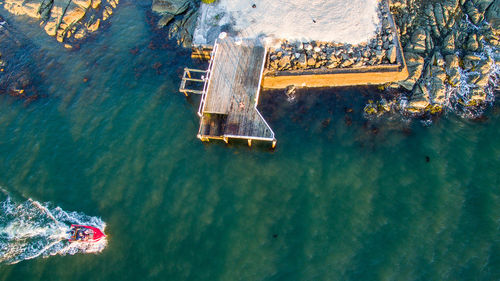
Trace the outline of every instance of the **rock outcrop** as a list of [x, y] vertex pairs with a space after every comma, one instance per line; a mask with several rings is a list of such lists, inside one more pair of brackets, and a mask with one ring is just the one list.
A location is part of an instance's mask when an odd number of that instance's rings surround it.
[[192, 0], [153, 0], [152, 11], [159, 16], [157, 23], [157, 28], [168, 28], [168, 39], [175, 39], [179, 45], [187, 48], [191, 47], [193, 35], [198, 15], [199, 2]]
[[[499, 47], [500, 25], [500, 0], [446, 0], [435, 2], [419, 0], [392, 0], [391, 9], [400, 33], [401, 42], [405, 51], [405, 57], [410, 75], [407, 80], [397, 83], [409, 92], [408, 102], [403, 104], [402, 111], [415, 115], [426, 115], [440, 112], [446, 107], [472, 112], [483, 107], [494, 99], [494, 91], [499, 89], [497, 83], [500, 72], [500, 54]], [[373, 112], [373, 106], [367, 105], [367, 110]], [[392, 89], [396, 85], [390, 85]]]
[[19, 15], [25, 15], [40, 21], [40, 25], [48, 35], [53, 36], [60, 42], [65, 44], [65, 46], [70, 48], [72, 44], [84, 38], [88, 35], [98, 30], [101, 25], [112, 15], [120, 0], [32, 0], [28, 1], [22, 0], [3, 0], [3, 7], [12, 14]]

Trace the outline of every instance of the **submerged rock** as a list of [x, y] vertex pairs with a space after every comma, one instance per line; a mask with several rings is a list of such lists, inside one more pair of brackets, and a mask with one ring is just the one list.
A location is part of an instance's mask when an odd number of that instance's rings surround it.
[[39, 96], [32, 90], [34, 71], [30, 62], [29, 57], [30, 50], [26, 40], [1, 17], [0, 18], [0, 94], [6, 94], [20, 98], [27, 101], [31, 101], [37, 98]]
[[35, 0], [28, 1], [20, 0], [7, 0], [3, 2], [3, 7], [9, 12], [15, 15], [25, 15], [40, 21], [40, 25], [48, 35], [56, 37], [57, 41], [65, 43], [65, 46], [69, 46], [73, 43], [84, 38], [90, 34], [98, 30], [102, 23], [110, 17], [120, 0]]

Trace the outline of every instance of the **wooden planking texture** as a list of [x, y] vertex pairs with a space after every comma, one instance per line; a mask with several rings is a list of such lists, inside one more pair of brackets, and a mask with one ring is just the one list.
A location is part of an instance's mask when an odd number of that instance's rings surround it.
[[[252, 137], [273, 139], [274, 135], [272, 131], [258, 113], [256, 107], [256, 97], [259, 90], [259, 85], [265, 53], [264, 47], [255, 43], [254, 41], [246, 40], [238, 44], [230, 38], [225, 38], [217, 42], [217, 48], [211, 72], [209, 87], [207, 91], [202, 126], [206, 129], [209, 118], [207, 114], [223, 114], [228, 116], [223, 122], [225, 124], [220, 124], [216, 127], [223, 127], [223, 135], [234, 137]], [[214, 132], [210, 130], [210, 134], [212, 137]], [[208, 132], [208, 130], [201, 130], [204, 136], [203, 132]]]

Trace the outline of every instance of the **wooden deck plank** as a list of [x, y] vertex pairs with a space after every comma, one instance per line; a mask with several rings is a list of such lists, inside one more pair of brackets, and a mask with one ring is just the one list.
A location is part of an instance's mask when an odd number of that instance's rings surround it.
[[[265, 48], [253, 41], [247, 40], [237, 43], [231, 37], [217, 41], [217, 47], [211, 72], [209, 86], [206, 95], [205, 106], [200, 126], [200, 133], [202, 137], [229, 137], [265, 139], [274, 140], [274, 134], [258, 112], [256, 108], [256, 99], [259, 89], [265, 54]], [[214, 119], [214, 114], [226, 117]], [[220, 120], [219, 124], [215, 124], [213, 120]]]

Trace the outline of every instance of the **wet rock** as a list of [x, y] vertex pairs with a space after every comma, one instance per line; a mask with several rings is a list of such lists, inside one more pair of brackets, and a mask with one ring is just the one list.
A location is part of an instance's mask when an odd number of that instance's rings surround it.
[[28, 40], [22, 37], [17, 30], [16, 30], [0, 16], [0, 94], [7, 94], [24, 100], [28, 102], [35, 100], [38, 96], [34, 90], [32, 85], [33, 77], [36, 77], [36, 69], [32, 66], [36, 64], [31, 61], [30, 55], [33, 51], [32, 46], [28, 44]]
[[409, 74], [408, 78], [404, 81], [400, 82], [399, 84], [408, 90], [412, 90], [415, 84], [422, 74], [424, 63], [424, 58], [416, 54], [408, 52], [406, 52], [405, 55], [405, 59], [406, 61]]
[[425, 30], [424, 30], [421, 28], [417, 28], [413, 34], [411, 40], [411, 41], [413, 44], [413, 51], [417, 53], [424, 53], [426, 50], [426, 38], [427, 38]]
[[171, 14], [176, 15], [180, 14], [184, 12], [188, 9], [189, 6], [191, 1], [189, 0], [153, 0], [152, 7], [152, 11], [161, 14]]
[[446, 67], [446, 73], [448, 76], [448, 80], [451, 86], [458, 87], [460, 84], [460, 74], [458, 69], [459, 67], [459, 60], [457, 55], [448, 55], [445, 57]]
[[475, 68], [478, 73], [479, 73], [479, 77], [476, 81], [475, 84], [478, 86], [483, 88], [486, 87], [489, 81], [489, 78], [492, 66], [492, 61], [490, 60], [483, 60], [477, 64]]
[[429, 93], [427, 87], [422, 83], [421, 83], [416, 86], [414, 91], [409, 101], [406, 109], [411, 113], [415, 114], [424, 112], [427, 107], [430, 106], [429, 97]]
[[464, 55], [463, 61], [463, 65], [464, 69], [469, 70], [471, 70], [475, 65], [477, 63], [482, 60], [481, 59], [479, 56], [470, 54], [465, 56]]
[[470, 51], [475, 51], [479, 48], [479, 44], [477, 40], [477, 35], [475, 34], [471, 34], [468, 39], [466, 48]]
[[430, 100], [435, 104], [443, 105], [446, 101], [446, 88], [445, 84], [446, 76], [445, 69], [441, 66], [435, 65], [431, 67], [431, 69], [432, 73], [430, 85]]
[[484, 15], [475, 7], [474, 3], [470, 0], [467, 0], [464, 5], [465, 11], [469, 17], [470, 20], [476, 25], [481, 21], [483, 20]]
[[447, 54], [451, 54], [455, 52], [455, 37], [453, 33], [445, 37], [443, 43], [443, 53]]
[[437, 25], [440, 31], [445, 27], [446, 23], [445, 21], [442, 7], [440, 3], [436, 3], [434, 7], [434, 11], [435, 19]]
[[480, 104], [484, 103], [484, 102], [486, 98], [486, 94], [484, 90], [479, 88], [475, 88], [471, 90], [471, 95], [467, 105], [472, 106], [476, 106]]
[[173, 20], [175, 16], [174, 14], [167, 13], [161, 17], [157, 24], [157, 27], [160, 28], [166, 26]]

